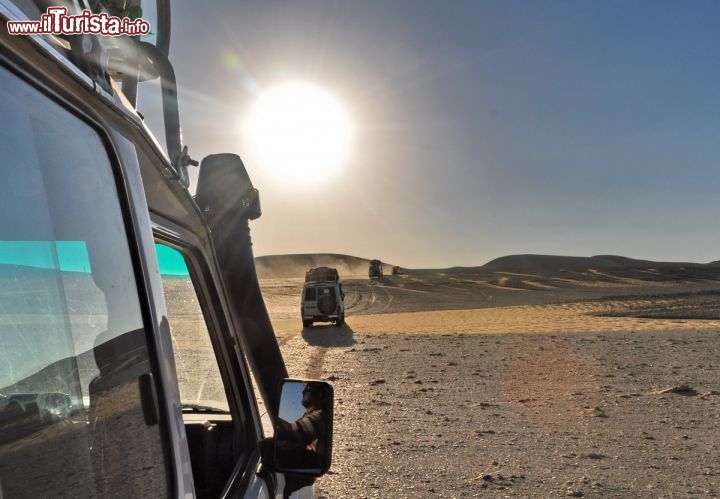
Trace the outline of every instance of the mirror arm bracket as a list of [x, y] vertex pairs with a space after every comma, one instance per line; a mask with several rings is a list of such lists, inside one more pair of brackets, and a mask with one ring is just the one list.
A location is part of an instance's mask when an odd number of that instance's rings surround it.
[[181, 183], [184, 187], [189, 187], [189, 177], [187, 171], [188, 165], [197, 166], [198, 163], [189, 156], [187, 146], [182, 146], [182, 135], [180, 123], [176, 77], [171, 63], [161, 49], [147, 42], [140, 41], [138, 45], [143, 53], [149, 58], [153, 66], [158, 72], [160, 76], [165, 135], [168, 155], [172, 166], [178, 175]]

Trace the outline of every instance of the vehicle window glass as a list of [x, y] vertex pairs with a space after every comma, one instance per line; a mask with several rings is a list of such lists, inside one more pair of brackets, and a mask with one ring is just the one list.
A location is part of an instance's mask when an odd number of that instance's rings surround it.
[[156, 248], [165, 295], [169, 323], [171, 328], [181, 400], [184, 407], [204, 407], [229, 412], [229, 407], [217, 360], [203, 314], [185, 258], [179, 251], [158, 242]]
[[4, 180], [0, 185], [0, 446], [0, 497], [109, 497], [119, 492], [128, 497], [158, 497], [168, 494], [160, 426], [145, 424], [137, 380], [150, 372], [149, 356], [132, 262], [114, 178], [106, 149], [98, 136], [89, 126], [10, 73], [0, 69], [0, 113], [8, 126], [0, 128], [0, 158]]
[[316, 299], [316, 288], [306, 288], [306, 292], [305, 297], [306, 300], [311, 301]]

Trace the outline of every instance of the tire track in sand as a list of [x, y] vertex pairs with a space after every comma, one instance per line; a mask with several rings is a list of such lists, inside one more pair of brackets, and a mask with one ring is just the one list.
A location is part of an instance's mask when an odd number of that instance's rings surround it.
[[394, 301], [394, 297], [389, 287], [382, 285], [375, 281], [371, 281], [366, 285], [356, 285], [347, 291], [348, 296], [352, 293], [348, 304], [346, 303], [346, 312], [353, 315], [361, 315], [385, 312]]
[[321, 379], [324, 365], [325, 358], [327, 353], [328, 347], [316, 347], [313, 353], [308, 359], [305, 372], [305, 377], [309, 379]]
[[305, 354], [305, 359], [302, 364], [304, 367], [304, 375], [308, 378], [323, 379], [326, 373], [324, 369], [325, 365], [326, 356], [329, 350], [351, 346], [355, 344], [353, 336], [353, 331], [347, 324], [340, 327], [328, 326], [316, 328], [307, 328], [303, 330], [302, 336], [304, 341], [303, 350]]

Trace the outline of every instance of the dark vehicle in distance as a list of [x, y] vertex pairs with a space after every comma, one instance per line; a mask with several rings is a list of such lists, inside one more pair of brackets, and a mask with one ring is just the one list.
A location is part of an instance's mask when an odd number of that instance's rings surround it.
[[384, 276], [383, 275], [383, 264], [381, 260], [375, 259], [370, 262], [368, 273], [370, 279]]

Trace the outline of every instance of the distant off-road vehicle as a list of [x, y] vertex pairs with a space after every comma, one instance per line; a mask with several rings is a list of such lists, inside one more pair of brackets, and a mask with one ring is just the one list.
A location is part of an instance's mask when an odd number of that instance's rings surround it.
[[368, 274], [370, 278], [377, 278], [383, 276], [383, 263], [379, 260], [375, 259], [370, 262]]
[[329, 267], [321, 267], [309, 270], [306, 274], [301, 299], [301, 316], [304, 327], [309, 327], [315, 322], [332, 322], [336, 327], [340, 327], [345, 321], [344, 294], [337, 270]]

